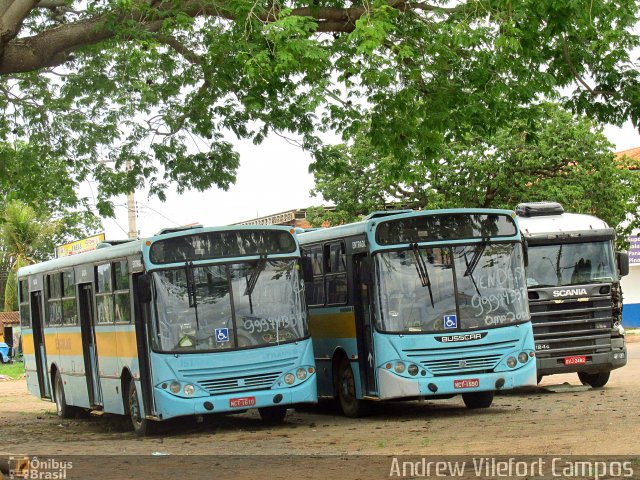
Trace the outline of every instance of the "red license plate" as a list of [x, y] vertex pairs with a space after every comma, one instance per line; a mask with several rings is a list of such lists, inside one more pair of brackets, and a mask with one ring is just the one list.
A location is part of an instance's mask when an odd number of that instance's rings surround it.
[[569, 357], [565, 357], [564, 360], [564, 364], [567, 365], [577, 365], [586, 364], [587, 361], [586, 356], [571, 356]]
[[231, 408], [233, 408], [250, 407], [255, 406], [256, 402], [256, 401], [255, 397], [251, 396], [252, 397], [233, 398], [229, 400], [229, 404]]
[[480, 381], [476, 378], [472, 378], [474, 379], [454, 380], [454, 388], [457, 389], [476, 388], [480, 386]]

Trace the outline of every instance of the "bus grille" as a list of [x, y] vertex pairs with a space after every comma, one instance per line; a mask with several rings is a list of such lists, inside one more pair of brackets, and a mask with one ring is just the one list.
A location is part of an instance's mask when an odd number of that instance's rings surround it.
[[409, 358], [420, 363], [435, 376], [442, 376], [456, 374], [488, 373], [495, 369], [503, 356], [518, 346], [518, 339], [509, 340], [476, 345], [439, 347], [427, 349], [408, 349], [403, 352]]
[[273, 372], [262, 374], [237, 377], [206, 380], [198, 381], [199, 385], [210, 393], [215, 394], [253, 390], [260, 390], [269, 389], [280, 376], [282, 372]]

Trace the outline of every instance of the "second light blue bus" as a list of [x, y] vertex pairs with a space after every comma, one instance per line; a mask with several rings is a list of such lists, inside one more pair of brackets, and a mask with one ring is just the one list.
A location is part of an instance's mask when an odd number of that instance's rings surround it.
[[366, 413], [371, 401], [391, 399], [449, 398], [460, 393], [468, 408], [485, 408], [491, 405], [495, 391], [536, 384], [535, 349], [528, 305], [524, 266], [526, 251], [513, 211], [488, 209], [453, 209], [449, 210], [381, 212], [372, 214], [361, 222], [298, 234], [305, 263], [309, 269], [306, 289], [310, 315], [310, 328], [315, 350], [319, 395], [337, 397], [345, 415], [355, 417]]

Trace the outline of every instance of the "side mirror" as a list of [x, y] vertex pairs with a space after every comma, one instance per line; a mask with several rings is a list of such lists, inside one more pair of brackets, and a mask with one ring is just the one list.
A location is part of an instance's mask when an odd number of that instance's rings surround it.
[[302, 270], [303, 279], [305, 283], [312, 282], [313, 280], [313, 269], [311, 257], [303, 256], [300, 262]]
[[617, 260], [618, 270], [621, 277], [629, 274], [629, 259], [628, 252], [617, 252], [616, 256]]
[[524, 267], [527, 268], [529, 264], [528, 249], [528, 245], [527, 241], [523, 238], [522, 241], [523, 259]]
[[147, 274], [143, 274], [138, 276], [137, 283], [138, 281], [138, 296], [141, 303], [150, 303], [152, 299], [151, 288], [151, 284], [150, 279]]

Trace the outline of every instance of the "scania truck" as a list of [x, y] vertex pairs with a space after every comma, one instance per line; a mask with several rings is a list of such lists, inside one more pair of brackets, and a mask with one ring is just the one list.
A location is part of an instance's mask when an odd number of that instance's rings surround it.
[[561, 204], [554, 202], [519, 203], [516, 210], [520, 227], [528, 246], [527, 288], [535, 341], [538, 383], [545, 375], [576, 372], [582, 384], [602, 388], [609, 380], [611, 371], [625, 365], [628, 360], [622, 324], [622, 294], [619, 279], [630, 271], [627, 252], [615, 253], [615, 231], [602, 220], [593, 216], [565, 212]]

